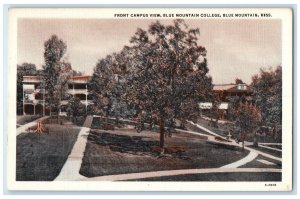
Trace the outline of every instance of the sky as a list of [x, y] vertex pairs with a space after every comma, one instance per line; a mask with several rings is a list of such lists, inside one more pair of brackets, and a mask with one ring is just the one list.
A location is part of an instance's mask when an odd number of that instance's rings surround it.
[[[240, 78], [247, 83], [251, 83], [251, 77], [259, 72], [260, 68], [274, 68], [282, 63], [281, 26], [281, 21], [273, 19], [263, 20], [259, 19], [204, 19], [185, 19], [190, 28], [200, 28], [199, 44], [207, 49], [207, 55], [209, 74], [213, 79], [214, 84], [234, 83], [236, 78]], [[35, 64], [39, 69], [44, 63], [43, 53], [44, 51], [44, 43], [54, 33], [67, 44], [67, 51], [64, 58], [71, 63], [73, 69], [80, 71], [91, 76], [98, 60], [105, 57], [109, 54], [120, 51], [124, 45], [129, 45], [129, 40], [138, 28], [147, 29], [150, 24], [156, 20], [148, 19], [43, 19], [19, 19], [18, 23], [17, 54], [17, 61], [19, 65], [25, 62]], [[173, 20], [159, 20], [164, 24], [171, 24]]]

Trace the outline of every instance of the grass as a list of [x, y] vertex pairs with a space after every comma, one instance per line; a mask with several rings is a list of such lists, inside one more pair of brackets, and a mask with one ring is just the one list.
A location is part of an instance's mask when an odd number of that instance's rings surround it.
[[229, 123], [225, 124], [218, 123], [218, 125], [219, 126], [215, 127], [210, 124], [210, 121], [200, 118], [198, 118], [197, 123], [202, 126], [218, 134], [219, 135], [227, 137], [225, 136], [227, 136], [230, 129], [232, 129], [233, 125], [234, 124]]
[[133, 129], [120, 129], [114, 131], [92, 130], [88, 137], [88, 142], [86, 147], [82, 165], [81, 164], [80, 174], [89, 177], [117, 174], [152, 171], [180, 169], [205, 168], [216, 168], [236, 161], [247, 155], [248, 151], [242, 151], [236, 147], [225, 147], [220, 145], [209, 143], [204, 140], [199, 136], [185, 133], [174, 133], [172, 138], [166, 138], [165, 143], [165, 154], [161, 157], [158, 146], [159, 134], [151, 131], [145, 131], [138, 133]]
[[[282, 167], [282, 163], [280, 161], [271, 159], [263, 156], [262, 155], [258, 155], [254, 160], [240, 167], [241, 168], [272, 168], [281, 169]], [[256, 160], [261, 159], [274, 163], [276, 165], [267, 165], [262, 163]]]
[[281, 181], [282, 179], [282, 174], [278, 172], [237, 172], [235, 173], [215, 173], [195, 174], [191, 174], [181, 175], [171, 176], [157, 177], [149, 178], [137, 179], [131, 181], [227, 181], [248, 181], [246, 182], [253, 181]]
[[249, 147], [262, 152], [272, 155], [276, 157], [282, 157], [282, 153], [281, 151], [277, 151], [270, 149], [265, 148], [258, 146], [257, 147], [251, 146], [247, 146]]
[[16, 181], [49, 181], [54, 180], [59, 173], [63, 166], [77, 138], [80, 128], [73, 125], [48, 124], [43, 126], [49, 128], [49, 133], [35, 134], [37, 133], [23, 133], [17, 136], [17, 149], [16, 160], [17, 158], [16, 167]]
[[72, 123], [73, 124], [81, 127], [85, 121], [86, 117], [87, 116], [79, 116], [75, 118], [69, 118], [65, 116], [59, 116], [59, 118], [56, 117], [58, 116], [52, 116], [48, 118], [43, 121], [44, 124], [68, 124]]
[[[231, 133], [233, 139], [238, 138], [240, 137], [239, 133], [234, 130], [234, 124], [230, 123], [218, 123], [217, 127], [212, 126], [209, 121], [202, 118], [199, 118], [196, 123], [218, 134], [219, 135], [227, 137], [229, 131], [232, 130]], [[273, 137], [268, 135], [265, 136], [257, 134], [256, 137], [257, 141], [261, 143], [279, 143], [281, 142], [277, 140]], [[253, 142], [253, 135], [250, 135], [250, 134], [246, 137], [245, 141]], [[194, 129], [193, 129], [191, 130], [198, 131]], [[200, 128], [199, 131], [201, 131]], [[194, 126], [193, 128], [195, 128]]]
[[26, 124], [27, 123], [31, 122], [41, 117], [40, 115], [19, 115], [21, 116], [17, 116], [17, 124], [22, 125]]
[[265, 146], [278, 149], [282, 149], [282, 145], [263, 145]]

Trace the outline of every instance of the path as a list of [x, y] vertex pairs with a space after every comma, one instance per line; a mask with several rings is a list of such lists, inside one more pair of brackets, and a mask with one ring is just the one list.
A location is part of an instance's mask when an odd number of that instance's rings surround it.
[[[247, 145], [252, 145], [252, 142], [245, 142], [245, 149], [250, 151], [250, 153], [248, 156], [252, 153], [251, 152], [254, 153], [264, 156], [268, 158], [270, 158], [278, 161], [282, 161], [282, 159], [280, 158], [258, 150], [251, 148], [247, 147]], [[207, 131], [205, 132], [209, 133], [214, 136], [223, 137], [221, 136], [220, 136], [216, 133], [213, 132], [206, 128], [194, 123], [190, 121], [187, 121], [191, 124], [202, 130]], [[230, 145], [235, 145], [241, 147], [241, 146], [233, 141], [230, 143], [222, 142], [222, 143]], [[245, 161], [247, 164], [247, 159], [246, 159], [242, 161]], [[272, 143], [266, 143], [269, 144], [274, 144]], [[241, 161], [240, 163], [236, 163], [238, 164], [242, 163]], [[251, 159], [249, 156], [248, 158]], [[214, 142], [216, 142], [215, 139]], [[270, 148], [272, 147], [267, 147]], [[281, 149], [276, 149], [279, 150]], [[196, 134], [195, 132], [194, 134]], [[213, 141], [212, 139], [211, 141]], [[244, 157], [246, 158], [248, 157]], [[253, 157], [253, 154], [252, 155]]]
[[191, 121], [186, 121], [189, 123], [206, 132], [214, 136], [220, 137], [224, 139], [226, 139], [226, 137], [224, 137], [216, 133], [215, 133], [204, 127], [199, 125], [200, 124], [197, 124]]
[[281, 152], [282, 152], [282, 149], [275, 148], [267, 146], [261, 145], [263, 144], [258, 144], [258, 146], [264, 148], [276, 151]]
[[106, 181], [104, 180], [111, 181], [130, 180], [146, 178], [161, 177], [168, 176], [172, 176], [190, 174], [194, 174], [215, 173], [228, 173], [249, 172], [279, 172], [283, 171], [281, 169], [263, 168], [210, 168], [208, 169], [194, 169], [174, 170], [160, 171], [156, 171], [137, 173], [124, 174], [114, 175], [109, 175], [90, 178], [84, 177], [78, 178], [75, 180], [86, 181]]
[[77, 140], [74, 145], [73, 148], [60, 173], [56, 178], [55, 181], [59, 181], [72, 180], [82, 177], [79, 173], [82, 162], [87, 141], [87, 138], [90, 131], [90, 127], [92, 123], [93, 117], [94, 116], [87, 116], [87, 117], [78, 135]]
[[282, 143], [259, 143], [262, 145], [273, 145], [282, 146]]
[[16, 136], [17, 136], [22, 133], [26, 133], [27, 132], [26, 130], [30, 127], [31, 127], [38, 124], [36, 123], [39, 121], [41, 121], [46, 119], [50, 116], [46, 116], [39, 118], [33, 121], [23, 125], [17, 128], [17, 131]]
[[258, 155], [256, 152], [252, 151], [250, 151], [250, 153], [245, 157], [235, 162], [231, 163], [227, 165], [222, 166], [221, 168], [237, 168], [246, 164], [254, 160]]
[[[112, 181], [125, 180], [129, 180], [147, 178], [168, 176], [172, 176], [188, 174], [215, 173], [225, 173], [248, 172], [281, 172], [281, 169], [267, 168], [237, 168], [248, 163], [254, 160], [259, 154], [269, 158], [281, 161], [281, 158], [276, 157], [256, 150], [245, 146], [245, 149], [251, 152], [245, 157], [235, 162], [223, 166], [219, 168], [199, 169], [191, 169], [171, 170], [157, 171], [134, 173], [122, 174], [101, 176], [89, 178], [81, 175], [79, 173], [82, 162], [82, 159], [84, 155], [85, 147], [87, 143], [87, 139], [90, 129], [91, 124], [94, 116], [88, 116], [81, 130], [70, 154], [67, 160], [60, 173], [54, 181], [98, 181], [107, 180]], [[215, 136], [222, 137], [217, 134], [199, 125], [196, 126], [204, 130], [210, 132], [211, 135], [202, 134], [197, 132], [181, 130], [178, 131], [196, 135], [203, 136], [207, 137], [207, 140], [223, 144], [241, 146], [234, 142], [222, 142], [215, 140]]]

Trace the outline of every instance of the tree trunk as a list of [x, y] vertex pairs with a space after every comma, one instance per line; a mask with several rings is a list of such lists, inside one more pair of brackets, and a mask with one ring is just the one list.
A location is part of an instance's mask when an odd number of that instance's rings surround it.
[[106, 125], [108, 122], [109, 117], [108, 119], [109, 116], [109, 113], [110, 112], [106, 111], [106, 116], [105, 121]]
[[244, 152], [244, 140], [243, 138], [242, 145], [242, 149]]
[[242, 148], [243, 152], [244, 150], [245, 142], [244, 144], [246, 136], [246, 132], [243, 132], [242, 135]]
[[116, 116], [116, 122], [115, 123], [117, 127], [119, 124], [119, 116]]
[[160, 148], [162, 149], [162, 153], [163, 153], [164, 141], [164, 131], [165, 131], [164, 127], [164, 123], [163, 119], [161, 119], [160, 124]]

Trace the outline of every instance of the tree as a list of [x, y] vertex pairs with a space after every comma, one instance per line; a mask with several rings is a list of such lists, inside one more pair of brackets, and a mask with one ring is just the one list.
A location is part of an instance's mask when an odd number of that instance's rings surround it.
[[23, 112], [23, 83], [22, 85], [23, 77], [26, 76], [33, 76], [37, 74], [36, 65], [31, 63], [24, 63], [20, 65], [17, 65], [17, 114], [22, 114]]
[[112, 97], [113, 93], [112, 92], [114, 85], [116, 81], [116, 77], [114, 73], [112, 68], [113, 66], [113, 58], [110, 54], [106, 58], [99, 60], [95, 68], [94, 67], [94, 72], [90, 82], [89, 81], [89, 86], [91, 89], [91, 93], [93, 97], [94, 105], [95, 110], [93, 111], [97, 114], [105, 116], [107, 120], [110, 115], [112, 104]]
[[237, 78], [235, 80], [235, 84], [244, 84], [244, 83], [241, 79]]
[[165, 127], [169, 127], [175, 123], [174, 120], [177, 119], [183, 122], [188, 119], [195, 119], [199, 114], [199, 102], [204, 101], [212, 90], [211, 78], [207, 74], [208, 70], [206, 56], [206, 49], [198, 44], [199, 29], [189, 29], [183, 20], [174, 20], [173, 25], [163, 25], [158, 21], [150, 25], [148, 31], [138, 29], [131, 40], [131, 57], [126, 79], [128, 87], [125, 96], [129, 103], [134, 105], [136, 112], [135, 117], [140, 123], [144, 122], [142, 118], [151, 118], [154, 122], [160, 126], [160, 145], [163, 153], [165, 131]]
[[84, 115], [85, 106], [83, 105], [78, 97], [73, 97], [69, 99], [67, 106], [67, 116], [69, 117], [73, 117], [71, 118], [77, 120], [77, 117], [80, 116]]
[[243, 147], [244, 150], [244, 142], [247, 136], [251, 134], [255, 133], [258, 127], [262, 117], [261, 118], [261, 113], [259, 109], [255, 106], [249, 103], [240, 103], [238, 107], [235, 111], [235, 124], [240, 134], [240, 141], [242, 141]]
[[[221, 114], [220, 111], [219, 106], [220, 108], [221, 102], [222, 102], [220, 98], [220, 94], [214, 94], [211, 98], [212, 104], [212, 108], [210, 109], [211, 115], [210, 114], [211, 119], [211, 123], [213, 127], [218, 127], [218, 121], [219, 119]], [[215, 120], [212, 119], [214, 118]]]
[[60, 104], [61, 94], [61, 85], [63, 81], [60, 80], [61, 74], [63, 74], [63, 70], [65, 65], [62, 63], [62, 59], [66, 51], [67, 47], [65, 43], [55, 35], [52, 35], [51, 38], [44, 43], [44, 49], [45, 47], [44, 56], [45, 62], [43, 79], [44, 77], [44, 85], [47, 92], [46, 95], [46, 103], [48, 107], [50, 110], [50, 116], [54, 110], [55, 111], [58, 117]]
[[126, 81], [125, 77], [126, 69], [126, 65], [130, 64], [127, 58], [129, 48], [125, 47], [121, 52], [112, 54], [103, 59], [99, 60], [96, 66], [91, 80], [89, 84], [94, 101], [94, 112], [103, 116], [107, 119], [111, 116], [116, 117], [116, 121], [117, 125], [120, 117], [130, 117], [131, 113], [127, 105], [126, 99], [121, 97], [126, 91]]
[[255, 105], [260, 108], [262, 115], [262, 125], [272, 127], [273, 129], [277, 129], [276, 132], [281, 132], [282, 110], [282, 67], [278, 66], [275, 70], [270, 69], [268, 70], [261, 69], [259, 74], [252, 77], [252, 84], [251, 84], [253, 91], [253, 97]]

